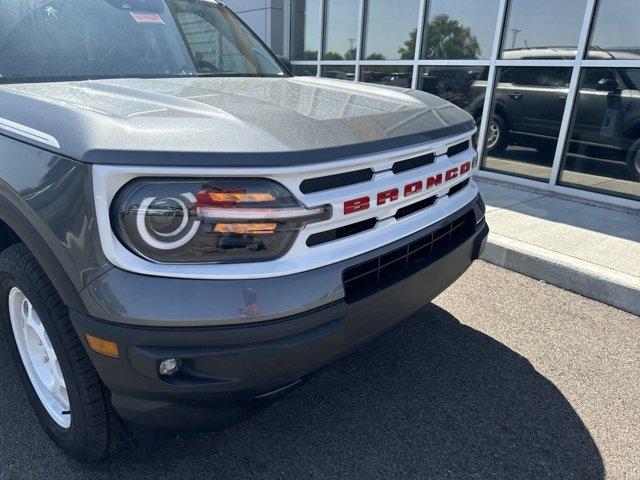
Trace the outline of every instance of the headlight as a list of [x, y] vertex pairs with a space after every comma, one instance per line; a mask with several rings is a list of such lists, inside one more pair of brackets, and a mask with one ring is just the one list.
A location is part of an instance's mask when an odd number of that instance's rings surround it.
[[217, 179], [163, 180], [145, 179], [132, 182], [119, 192], [112, 205], [112, 226], [121, 242], [138, 255], [157, 262], [168, 263], [224, 263], [266, 261], [278, 258], [289, 250], [299, 231], [308, 223], [329, 218], [331, 213], [329, 206], [310, 210], [304, 207], [282, 186], [270, 180], [248, 179]]

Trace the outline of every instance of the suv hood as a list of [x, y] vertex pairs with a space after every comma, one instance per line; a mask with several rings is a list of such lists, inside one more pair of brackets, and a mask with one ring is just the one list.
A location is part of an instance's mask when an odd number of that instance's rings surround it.
[[474, 119], [462, 110], [443, 100], [423, 92], [326, 79], [294, 77], [290, 78], [199, 78], [129, 79], [33, 84], [0, 85], [0, 134], [11, 136], [72, 158], [90, 163], [240, 166], [279, 166], [332, 160], [431, 141], [471, 132], [475, 128]]

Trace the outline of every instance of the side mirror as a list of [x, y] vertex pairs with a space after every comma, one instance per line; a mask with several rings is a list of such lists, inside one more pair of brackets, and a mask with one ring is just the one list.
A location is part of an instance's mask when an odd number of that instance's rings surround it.
[[282, 55], [278, 55], [278, 58], [287, 70], [289, 74], [293, 75], [293, 66], [291, 62], [287, 56]]
[[601, 91], [612, 92], [616, 92], [619, 88], [618, 82], [616, 81], [617, 80], [604, 78], [599, 81], [597, 85], [596, 90]]

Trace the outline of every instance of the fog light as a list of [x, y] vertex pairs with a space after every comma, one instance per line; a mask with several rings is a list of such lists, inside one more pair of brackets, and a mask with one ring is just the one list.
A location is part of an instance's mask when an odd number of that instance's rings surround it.
[[164, 377], [168, 377], [172, 376], [176, 374], [181, 370], [182, 366], [182, 360], [180, 359], [170, 358], [172, 359], [166, 359], [161, 362], [158, 369], [160, 375]]

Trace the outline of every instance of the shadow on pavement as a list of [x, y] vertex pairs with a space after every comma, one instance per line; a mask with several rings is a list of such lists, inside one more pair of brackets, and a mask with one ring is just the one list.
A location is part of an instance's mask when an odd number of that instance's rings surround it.
[[[588, 431], [564, 396], [523, 357], [488, 336], [459, 323], [453, 316], [432, 304], [382, 339], [323, 371], [309, 383], [244, 424], [224, 432], [185, 436], [151, 454], [134, 453], [98, 466], [85, 467], [66, 457], [49, 443], [30, 412], [13, 376], [0, 380], [0, 438], [2, 442], [0, 478], [142, 478], [165, 479], [202, 478], [404, 478], [604, 479], [603, 460]], [[1, 351], [0, 359], [5, 365], [7, 352]]]

